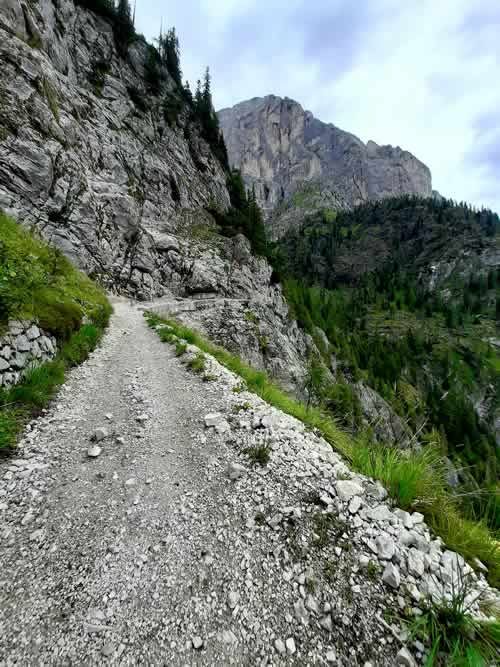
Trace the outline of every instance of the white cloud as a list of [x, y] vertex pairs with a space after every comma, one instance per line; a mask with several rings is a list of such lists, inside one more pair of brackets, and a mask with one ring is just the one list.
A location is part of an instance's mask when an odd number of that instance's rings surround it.
[[[195, 2], [171, 3], [163, 19], [163, 26], [176, 25], [181, 40], [182, 62], [185, 76], [193, 82], [202, 75], [205, 64], [211, 65], [215, 103], [220, 107], [270, 93], [292, 97], [323, 121], [331, 122], [363, 139], [398, 145], [411, 151], [431, 168], [435, 188], [447, 196], [500, 210], [500, 191], [497, 187], [500, 167], [500, 90], [497, 83], [500, 52], [499, 39], [500, 15], [495, 0], [483, 0], [479, 9], [475, 0], [419, 0], [403, 3], [398, 0], [369, 0], [355, 5], [348, 0], [230, 0], [205, 0]], [[159, 31], [161, 11], [156, 0], [138, 0], [137, 15], [138, 28], [149, 38]]]

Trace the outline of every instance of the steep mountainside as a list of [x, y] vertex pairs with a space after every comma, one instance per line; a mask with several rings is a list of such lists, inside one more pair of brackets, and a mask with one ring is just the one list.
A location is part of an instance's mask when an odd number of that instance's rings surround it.
[[[157, 57], [142, 37], [135, 37], [123, 55], [118, 53], [111, 22], [68, 0], [43, 0], [24, 2], [9, 0], [0, 5], [0, 207], [25, 226], [33, 226], [86, 272], [113, 290], [142, 298], [194, 296], [200, 299], [224, 297], [210, 302], [216, 320], [231, 326], [221, 326], [218, 340], [260, 367], [272, 370], [286, 385], [297, 388], [301, 384], [309, 339], [290, 321], [280, 287], [271, 283], [271, 270], [265, 260], [253, 257], [243, 236], [227, 239], [218, 233], [216, 222], [206, 209], [224, 211], [230, 205], [225, 171], [202, 136], [200, 124], [185, 105], [176, 110], [182, 92], [169, 72], [162, 68], [158, 82], [152, 81], [151, 58]], [[259, 323], [245, 317], [246, 312], [259, 313]]]
[[[494, 496], [500, 465], [500, 369], [498, 326], [500, 315], [500, 220], [497, 214], [442, 199], [405, 196], [363, 205], [351, 211], [321, 212], [305, 218], [302, 228], [289, 230], [281, 240], [276, 264], [283, 277], [291, 277], [286, 290], [301, 326], [314, 337], [318, 328], [327, 334], [322, 353], [335, 370], [337, 382], [348, 382], [344, 393], [325, 396], [335, 410], [351, 414], [350, 421], [356, 421], [359, 410], [355, 400], [347, 401], [350, 386], [359, 396], [360, 380], [379, 393], [414, 432], [430, 432], [431, 441], [439, 442], [442, 452], [456, 462], [460, 477], [471, 484], [489, 485]], [[500, 526], [500, 506], [497, 501], [495, 511], [490, 508], [492, 525]]]
[[358, 284], [363, 277], [375, 271], [400, 269], [417, 277], [423, 287], [433, 290], [454, 279], [467, 278], [474, 272], [485, 272], [500, 265], [500, 222], [497, 215], [488, 210], [477, 211], [465, 205], [456, 205], [448, 200], [403, 196], [360, 206], [351, 211], [336, 212], [324, 210], [302, 217], [303, 225], [298, 229], [292, 229], [285, 233], [280, 242], [280, 248], [287, 254], [296, 274], [327, 287]]
[[293, 100], [270, 95], [263, 98], [254, 98], [218, 113], [227, 146], [230, 164], [240, 169], [247, 184], [255, 187], [259, 202], [268, 215], [277, 206], [289, 201], [294, 195], [302, 200], [304, 190], [313, 195], [313, 208], [326, 207], [341, 208], [350, 207], [368, 201], [401, 194], [432, 195], [431, 173], [425, 165], [407, 151], [389, 146], [378, 146], [373, 140], [365, 144], [355, 136], [330, 124], [323, 123]]
[[67, 0], [22, 3], [10, 0], [0, 8], [0, 58], [3, 66], [0, 82], [0, 207], [25, 224], [33, 224], [88, 273], [106, 279], [111, 285], [127, 287], [137, 293], [162, 293], [162, 284], [182, 277], [182, 262], [171, 255], [169, 235], [186, 226], [200, 208], [214, 202], [223, 207], [229, 203], [224, 174], [195, 125], [182, 113], [171, 128], [162, 105], [175, 88], [174, 80], [165, 72], [162, 95], [152, 95], [144, 81], [148, 55], [147, 43], [139, 39], [131, 43], [126, 60], [118, 56], [110, 23]]

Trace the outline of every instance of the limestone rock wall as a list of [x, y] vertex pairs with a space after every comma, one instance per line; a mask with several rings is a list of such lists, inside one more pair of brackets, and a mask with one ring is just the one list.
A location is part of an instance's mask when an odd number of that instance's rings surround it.
[[169, 236], [180, 232], [188, 221], [209, 203], [224, 208], [229, 204], [224, 171], [201, 136], [198, 125], [184, 111], [171, 126], [164, 117], [163, 103], [176, 85], [165, 71], [160, 96], [150, 94], [145, 83], [144, 68], [148, 52], [147, 44], [139, 39], [130, 46], [127, 59], [119, 58], [109, 22], [67, 0], [1, 0], [0, 7], [0, 207], [27, 226], [35, 226], [46, 239], [58, 247], [83, 270], [114, 288], [142, 297], [162, 294], [176, 268], [167, 250]]
[[240, 168], [248, 185], [254, 185], [261, 205], [268, 214], [277, 206], [308, 184], [313, 184], [324, 205], [330, 201], [333, 207], [351, 207], [369, 200], [375, 200], [392, 195], [409, 194], [432, 196], [431, 174], [428, 167], [408, 152], [398, 147], [380, 146], [370, 140], [366, 145], [357, 137], [330, 124], [323, 123], [293, 100], [271, 95], [263, 98], [254, 98], [218, 112], [224, 134], [231, 164]]
[[0, 387], [7, 387], [19, 382], [24, 372], [30, 367], [39, 365], [54, 358], [57, 352], [57, 343], [54, 337], [40, 329], [37, 322], [12, 320], [8, 325], [8, 331], [0, 336]]

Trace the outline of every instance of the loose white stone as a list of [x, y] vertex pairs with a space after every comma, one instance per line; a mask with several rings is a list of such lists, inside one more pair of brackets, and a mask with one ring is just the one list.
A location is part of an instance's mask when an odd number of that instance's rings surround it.
[[88, 449], [87, 452], [88, 457], [92, 458], [96, 458], [101, 454], [102, 450], [102, 448], [97, 445], [94, 445]]
[[109, 434], [106, 428], [102, 427], [95, 429], [95, 431], [94, 431], [91, 439], [96, 442], [99, 442], [108, 437]]
[[345, 501], [349, 500], [355, 496], [359, 496], [363, 494], [363, 487], [359, 484], [353, 481], [349, 480], [338, 480], [335, 484], [338, 495], [340, 499]]
[[330, 632], [331, 632], [333, 626], [332, 621], [331, 615], [329, 614], [322, 617], [319, 622], [321, 626], [322, 627], [326, 630]]
[[210, 427], [214, 427], [219, 423], [222, 418], [223, 420], [223, 415], [220, 413], [211, 413], [207, 415], [206, 415], [204, 420], [206, 428]]
[[395, 545], [393, 540], [386, 534], [382, 534], [377, 537], [376, 541], [377, 553], [380, 559], [389, 560], [394, 556], [395, 552]]
[[352, 499], [349, 504], [349, 511], [351, 514], [355, 514], [358, 512], [362, 505], [362, 501], [360, 497], [360, 496], [355, 495]]
[[284, 654], [286, 650], [285, 643], [279, 638], [275, 640], [274, 644], [276, 651], [280, 654]]
[[400, 574], [398, 568], [392, 563], [388, 563], [386, 566], [382, 575], [382, 580], [388, 585], [395, 589], [399, 588], [400, 582]]
[[228, 468], [228, 475], [230, 479], [234, 481], [235, 480], [241, 477], [245, 472], [245, 467], [237, 463], [231, 463]]
[[201, 637], [199, 636], [194, 636], [191, 641], [194, 648], [194, 649], [199, 650], [203, 647], [203, 641]]
[[401, 648], [396, 657], [396, 661], [398, 665], [402, 665], [404, 667], [416, 667], [416, 663], [412, 656], [406, 647]]
[[288, 637], [290, 638], [287, 638], [285, 643], [288, 654], [293, 655], [296, 651], [296, 646], [293, 637]]
[[421, 577], [424, 573], [425, 569], [424, 557], [422, 553], [415, 548], [411, 548], [408, 552], [407, 556], [407, 560], [408, 572], [413, 575], [417, 577]]
[[239, 593], [235, 591], [231, 591], [229, 594], [228, 599], [228, 605], [230, 609], [234, 609], [236, 606], [238, 602], [240, 597]]

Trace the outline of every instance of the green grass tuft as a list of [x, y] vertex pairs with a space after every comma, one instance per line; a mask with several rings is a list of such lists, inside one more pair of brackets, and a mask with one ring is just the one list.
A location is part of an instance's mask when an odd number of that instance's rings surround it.
[[259, 446], [251, 447], [245, 449], [244, 452], [254, 464], [258, 464], [264, 467], [267, 465], [270, 459], [270, 447], [263, 445]]
[[500, 640], [500, 621], [485, 622], [475, 619], [470, 612], [470, 606], [467, 602], [467, 597], [471, 592], [468, 580], [462, 578], [456, 585], [450, 600], [442, 600], [437, 603], [428, 600], [423, 614], [410, 624], [410, 635], [423, 641], [429, 647], [429, 655], [425, 664], [429, 667], [485, 667], [489, 665], [498, 664]]
[[181, 356], [185, 354], [187, 350], [187, 346], [186, 343], [182, 342], [178, 342], [176, 343], [175, 352], [176, 356], [180, 357]]
[[195, 357], [188, 362], [188, 367], [196, 373], [203, 373], [205, 369], [206, 362], [205, 357], [200, 351]]

